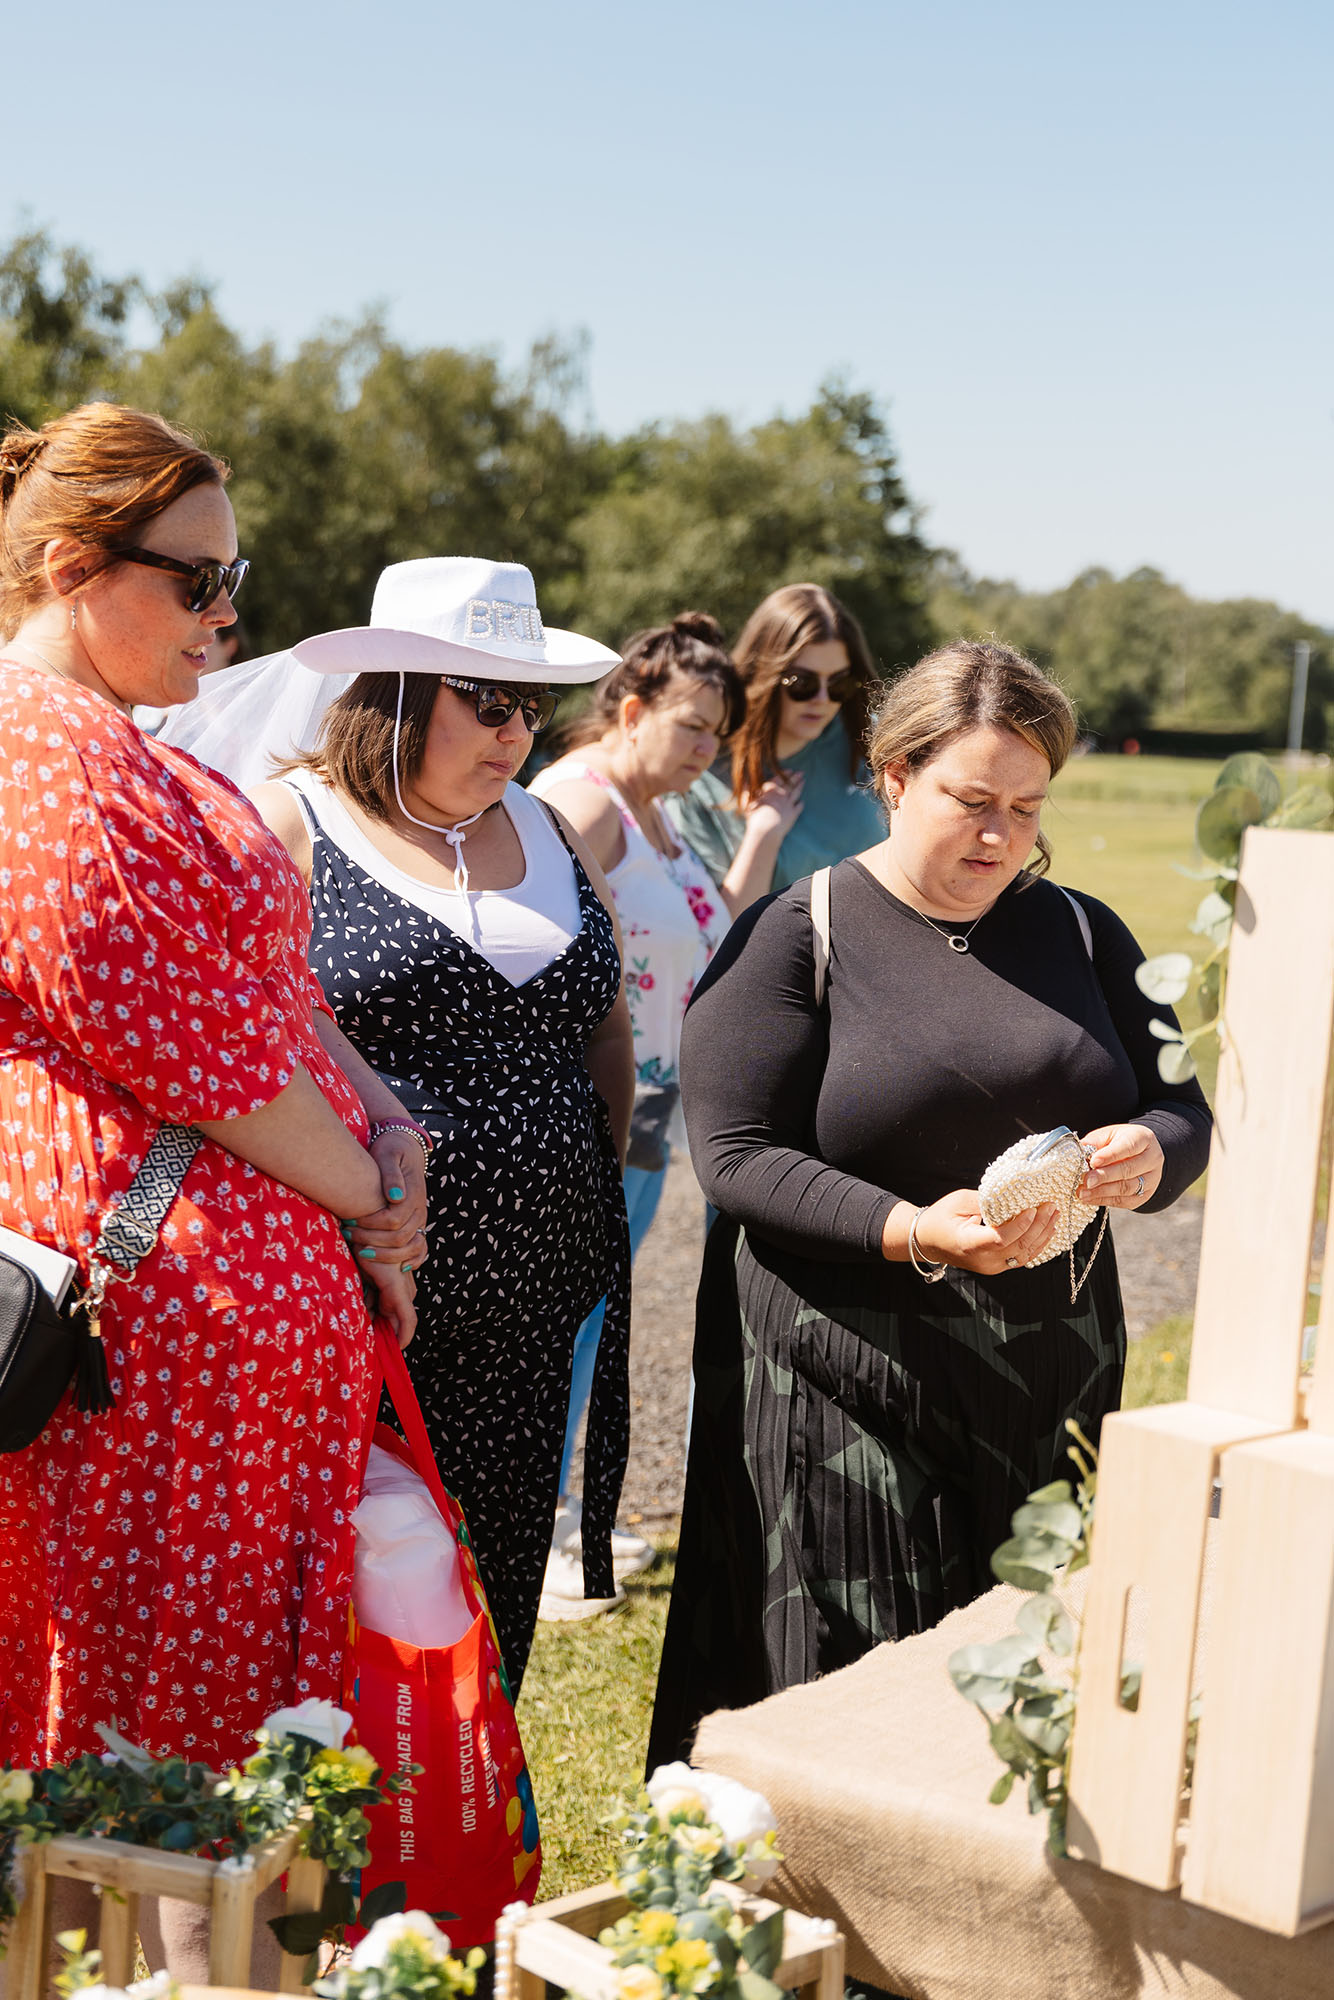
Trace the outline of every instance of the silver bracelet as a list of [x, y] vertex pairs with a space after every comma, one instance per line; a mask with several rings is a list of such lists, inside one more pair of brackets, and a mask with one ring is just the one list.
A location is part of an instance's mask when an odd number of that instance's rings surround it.
[[425, 1161], [429, 1162], [434, 1144], [430, 1134], [414, 1121], [404, 1118], [393, 1118], [371, 1124], [367, 1143], [372, 1146], [386, 1132], [396, 1130], [405, 1131], [417, 1142]]
[[923, 1205], [916, 1210], [910, 1225], [908, 1244], [910, 1260], [915, 1271], [927, 1283], [940, 1282], [945, 1276], [949, 1266], [944, 1262], [938, 1263], [925, 1259], [918, 1247], [916, 1237], [918, 1222], [927, 1205]]

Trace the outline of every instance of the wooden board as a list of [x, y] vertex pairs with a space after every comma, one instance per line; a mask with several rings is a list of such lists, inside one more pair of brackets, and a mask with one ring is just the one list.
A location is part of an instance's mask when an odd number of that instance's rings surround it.
[[[1169, 1889], [1179, 1880], [1181, 1797], [1205, 1541], [1216, 1474], [1222, 1449], [1257, 1433], [1256, 1420], [1184, 1403], [1112, 1415], [1102, 1426], [1095, 1525], [1080, 1655], [1079, 1699], [1071, 1751], [1068, 1844], [1071, 1853], [1154, 1888]], [[1134, 1589], [1147, 1594], [1147, 1618], [1141, 1655], [1142, 1683], [1137, 1711], [1120, 1706], [1128, 1602]]]
[[1334, 1439], [1307, 1431], [1238, 1446], [1224, 1454], [1218, 1582], [1199, 1732], [1190, 1838], [1181, 1885], [1187, 1900], [1287, 1936], [1334, 1917]]
[[1225, 996], [1226, 1040], [1220, 1062], [1188, 1394], [1191, 1402], [1252, 1415], [1285, 1430], [1297, 1423], [1297, 1392], [1334, 1005], [1334, 839], [1324, 833], [1252, 828], [1245, 837]]

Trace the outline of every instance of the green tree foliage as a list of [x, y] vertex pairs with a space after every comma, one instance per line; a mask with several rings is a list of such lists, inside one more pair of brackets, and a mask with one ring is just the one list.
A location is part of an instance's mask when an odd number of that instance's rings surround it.
[[873, 653], [886, 673], [913, 660], [931, 641], [922, 588], [926, 559], [883, 419], [871, 399], [834, 380], [825, 384], [811, 410], [797, 419], [776, 418], [747, 432], [720, 416], [640, 433], [623, 445], [619, 475], [581, 518], [574, 533], [586, 560], [576, 608], [591, 630], [609, 640], [688, 605], [710, 609], [733, 634], [764, 595], [785, 581], [808, 580], [827, 586], [848, 604], [866, 627]]
[[993, 634], [1024, 650], [1059, 679], [1078, 704], [1085, 726], [1114, 743], [1152, 727], [1183, 730], [1252, 731], [1267, 745], [1285, 743], [1295, 642], [1305, 638], [1312, 647], [1305, 747], [1324, 749], [1334, 709], [1334, 654], [1329, 635], [1273, 604], [1249, 599], [1209, 602], [1197, 600], [1152, 568], [1141, 568], [1120, 579], [1103, 569], [1088, 569], [1063, 590], [1041, 594], [1022, 591], [1012, 583], [974, 579], [947, 558], [938, 565], [930, 607], [938, 630]]
[[311, 631], [364, 621], [377, 574], [389, 562], [435, 553], [477, 553], [527, 563], [552, 623], [576, 622], [612, 642], [687, 605], [711, 609], [733, 633], [763, 595], [782, 583], [814, 578], [844, 595], [866, 624], [875, 651], [887, 668], [914, 657], [930, 639], [924, 604], [926, 564], [883, 418], [870, 398], [831, 381], [807, 414], [742, 431], [720, 418], [616, 441], [590, 432], [573, 414], [582, 400], [583, 355], [577, 343], [539, 342], [518, 374], [507, 374], [491, 354], [404, 347], [376, 316], [324, 330], [284, 357], [270, 344], [247, 346], [222, 318], [207, 285], [187, 279], [154, 296], [136, 280], [105, 281], [83, 256], [31, 231], [0, 252], [0, 409], [34, 424], [97, 394], [159, 410], [228, 458], [242, 547], [254, 563], [243, 606], [257, 644], [271, 649]]

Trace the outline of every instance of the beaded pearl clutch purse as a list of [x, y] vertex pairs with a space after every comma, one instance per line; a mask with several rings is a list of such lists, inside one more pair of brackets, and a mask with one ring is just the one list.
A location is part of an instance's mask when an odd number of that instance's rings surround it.
[[1067, 1252], [1070, 1258], [1071, 1304], [1087, 1277], [1105, 1232], [1108, 1210], [1101, 1208], [1102, 1226], [1084, 1272], [1076, 1284], [1073, 1249], [1076, 1241], [1098, 1216], [1099, 1210], [1078, 1200], [1075, 1192], [1086, 1171], [1086, 1156], [1073, 1130], [1060, 1126], [1048, 1132], [1025, 1137], [1011, 1146], [987, 1167], [977, 1187], [982, 1218], [993, 1227], [1023, 1210], [1054, 1201], [1061, 1210], [1051, 1237], [1042, 1250], [1026, 1261], [1031, 1268]]

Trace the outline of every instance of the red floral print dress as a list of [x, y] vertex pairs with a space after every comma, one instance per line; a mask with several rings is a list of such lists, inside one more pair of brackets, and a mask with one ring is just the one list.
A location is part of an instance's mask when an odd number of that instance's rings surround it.
[[[80, 1416], [69, 1396], [33, 1447], [0, 1459], [0, 1760], [31, 1766], [102, 1748], [95, 1725], [107, 1721], [160, 1755], [175, 1751], [224, 1766], [248, 1752], [250, 1734], [274, 1708], [308, 1696], [337, 1697], [346, 1625], [360, 1450], [374, 1388], [371, 1326], [352, 1257], [331, 1214], [205, 1139], [151, 1253], [128, 1282], [111, 1286], [102, 1322], [117, 1409], [105, 1417]], [[86, 1262], [104, 1207], [127, 1189], [159, 1123], [242, 1116], [272, 1100], [303, 1063], [350, 1129], [365, 1137], [361, 1102], [315, 1036], [313, 1009], [325, 1003], [306, 966], [310, 906], [302, 881], [241, 794], [182, 752], [155, 744], [112, 705], [75, 685], [0, 663], [0, 1220]]]

